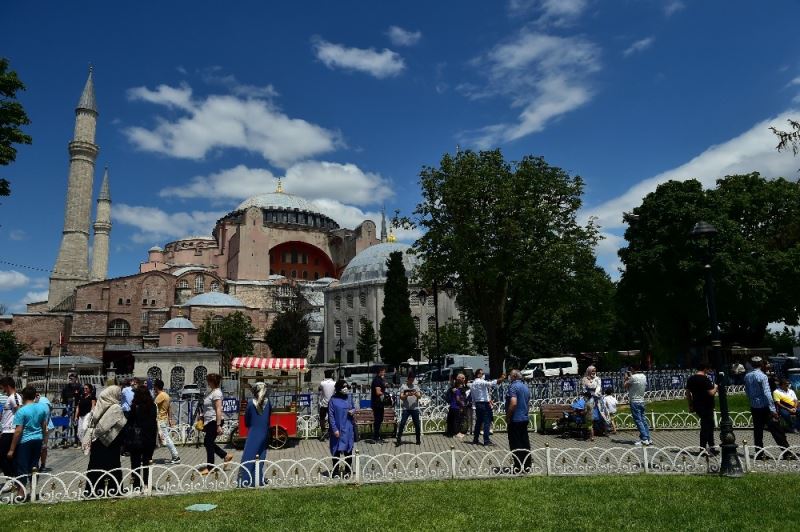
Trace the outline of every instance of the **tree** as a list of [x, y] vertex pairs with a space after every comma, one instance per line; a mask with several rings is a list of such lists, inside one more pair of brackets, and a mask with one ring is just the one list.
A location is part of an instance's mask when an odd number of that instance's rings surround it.
[[[460, 307], [484, 329], [492, 374], [501, 374], [512, 327], [516, 330], [529, 329], [530, 310], [547, 302], [549, 297], [561, 298], [561, 287], [573, 276], [577, 263], [589, 256], [599, 236], [592, 221], [584, 226], [576, 221], [583, 188], [582, 179], [550, 165], [541, 157], [528, 156], [516, 163], [506, 163], [500, 150], [475, 152], [467, 150], [444, 155], [438, 168], [426, 167], [419, 173], [423, 199], [414, 212], [414, 222], [423, 229], [423, 235], [413, 246], [423, 260], [419, 273], [425, 282], [453, 283]], [[411, 220], [397, 220], [402, 224]]]
[[374, 323], [365, 317], [361, 317], [360, 322], [360, 327], [356, 349], [360, 362], [372, 362], [376, 357], [377, 340], [375, 332]]
[[383, 318], [380, 324], [380, 351], [383, 362], [397, 368], [400, 363], [406, 361], [414, 353], [417, 334], [410, 309], [408, 281], [402, 259], [402, 252], [397, 251], [390, 254], [387, 260], [387, 278], [384, 287]]
[[[13, 144], [31, 144], [32, 138], [19, 128], [31, 123], [21, 104], [15, 100], [17, 91], [25, 90], [25, 86], [19, 79], [16, 72], [8, 70], [8, 59], [0, 58], [0, 165], [7, 166], [15, 160], [17, 151]], [[0, 177], [0, 196], [10, 196], [10, 183], [5, 179]]]
[[198, 331], [198, 339], [204, 347], [220, 350], [222, 354], [222, 367], [229, 367], [231, 359], [235, 357], [252, 355], [254, 351], [253, 336], [256, 332], [251, 319], [240, 311], [236, 311], [224, 317], [218, 322], [214, 322], [209, 315], [204, 320]]
[[787, 131], [779, 130], [774, 127], [770, 127], [770, 129], [778, 138], [779, 142], [776, 148], [779, 152], [790, 148], [795, 156], [800, 152], [800, 122], [789, 119], [788, 122], [791, 129]]
[[775, 353], [786, 353], [792, 356], [794, 347], [800, 346], [800, 337], [796, 331], [784, 326], [783, 330], [779, 331], [768, 331], [765, 336], [764, 343], [765, 346], [772, 348]]
[[11, 373], [16, 366], [26, 346], [18, 341], [13, 331], [0, 331], [0, 368], [7, 374]]
[[[446, 323], [439, 326], [440, 350], [439, 355], [443, 356], [450, 353], [469, 355], [476, 354], [470, 338], [470, 328], [468, 323], [464, 320], [451, 319]], [[421, 346], [422, 352], [427, 359], [434, 363], [438, 363], [436, 347], [436, 330], [428, 330], [421, 338]]]
[[275, 319], [265, 335], [265, 339], [274, 357], [291, 358], [298, 357], [303, 359], [307, 356], [309, 344], [309, 330], [308, 319], [302, 310], [290, 308], [280, 313]]
[[622, 314], [621, 319], [640, 337], [642, 347], [653, 352], [657, 360], [671, 362], [694, 346], [706, 344], [710, 332], [703, 290], [703, 249], [689, 238], [689, 233], [696, 222], [704, 220], [715, 226], [719, 233], [711, 243], [714, 249], [712, 267], [716, 282], [717, 304], [723, 342], [755, 347], [762, 344], [768, 322], [783, 322], [789, 325], [797, 325], [800, 303], [795, 296], [800, 290], [800, 270], [796, 266], [800, 260], [800, 184], [782, 179], [766, 180], [756, 173], [726, 177], [717, 181], [716, 189], [704, 190], [699, 181], [668, 182], [661, 185], [627, 216], [629, 225], [625, 235], [627, 246], [618, 252], [625, 268], [620, 280], [617, 293]]

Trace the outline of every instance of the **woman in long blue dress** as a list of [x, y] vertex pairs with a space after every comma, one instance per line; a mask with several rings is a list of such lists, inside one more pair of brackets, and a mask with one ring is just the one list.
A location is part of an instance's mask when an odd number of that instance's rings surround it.
[[263, 485], [263, 468], [256, 479], [256, 461], [265, 460], [267, 453], [267, 447], [269, 440], [269, 426], [271, 406], [267, 397], [267, 387], [265, 383], [259, 382], [253, 386], [253, 397], [248, 403], [245, 413], [244, 423], [248, 430], [247, 438], [241, 459], [243, 466], [240, 476], [239, 484], [243, 487], [259, 486]]
[[348, 478], [352, 471], [352, 459], [354, 443], [354, 430], [353, 417], [354, 411], [348, 399], [349, 389], [345, 380], [341, 379], [335, 383], [335, 392], [329, 403], [328, 415], [331, 453], [334, 458], [334, 467], [332, 477], [337, 478]]

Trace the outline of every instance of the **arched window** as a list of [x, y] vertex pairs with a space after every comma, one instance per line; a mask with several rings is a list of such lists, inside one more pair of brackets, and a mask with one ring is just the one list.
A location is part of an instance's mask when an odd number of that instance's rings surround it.
[[220, 292], [220, 286], [219, 282], [215, 281], [212, 281], [210, 287], [211, 291], [214, 292]]
[[336, 310], [340, 310], [341, 308], [341, 297], [340, 295], [336, 295], [334, 298], [334, 305]]
[[194, 383], [201, 389], [205, 389], [207, 384], [206, 379], [208, 372], [207, 368], [204, 366], [197, 366], [194, 370], [193, 375], [193, 379]]
[[411, 306], [418, 306], [419, 304], [419, 299], [417, 294], [413, 292], [411, 292], [409, 297], [409, 301]]
[[111, 321], [108, 327], [108, 336], [121, 337], [125, 337], [129, 336], [130, 332], [130, 326], [128, 322], [122, 319], [115, 319]]
[[361, 292], [359, 296], [359, 300], [361, 307], [366, 307], [367, 299], [367, 295], [365, 292]]
[[436, 327], [436, 321], [435, 317], [432, 316], [428, 318], [427, 323], [427, 330], [430, 331], [434, 331]]
[[432, 308], [434, 307], [434, 298], [432, 297], [428, 297], [426, 301], [427, 307]]
[[204, 292], [204, 278], [201, 274], [195, 277], [195, 279], [194, 292], [199, 294]]
[[341, 336], [341, 322], [337, 319], [334, 323], [334, 333], [336, 338], [340, 338]]
[[188, 280], [184, 279], [181, 279], [177, 284], [177, 288], [182, 289], [188, 289], [189, 287], [189, 285]]
[[147, 377], [153, 380], [158, 380], [162, 379], [162, 372], [161, 368], [157, 366], [152, 366], [154, 367], [150, 367], [147, 371]]
[[211, 324], [212, 330], [218, 330], [223, 320], [223, 316], [219, 315], [216, 315], [211, 318]]
[[413, 319], [415, 328], [417, 332], [418, 336], [420, 332], [420, 320], [418, 317], [414, 317]]
[[176, 346], [177, 345], [182, 345], [183, 341], [183, 335], [179, 334], [175, 337]]
[[348, 319], [346, 323], [347, 327], [347, 336], [350, 337], [354, 336], [354, 321], [352, 318]]
[[352, 294], [348, 294], [346, 297], [347, 304], [347, 308], [351, 309], [354, 308], [354, 298]]
[[182, 367], [175, 367], [171, 370], [170, 379], [170, 391], [174, 393], [179, 393], [184, 386], [185, 382], [185, 369]]

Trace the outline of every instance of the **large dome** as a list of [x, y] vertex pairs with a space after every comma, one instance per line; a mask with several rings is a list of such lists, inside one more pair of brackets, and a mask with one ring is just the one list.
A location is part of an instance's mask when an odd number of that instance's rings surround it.
[[403, 264], [406, 270], [406, 276], [411, 278], [415, 268], [420, 262], [416, 255], [408, 253], [409, 245], [397, 243], [381, 243], [369, 247], [359, 253], [352, 259], [343, 272], [340, 279], [340, 284], [347, 284], [377, 280], [385, 280], [387, 272], [386, 263], [391, 253], [398, 251], [403, 254]]
[[183, 306], [189, 307], [196, 306], [227, 307], [244, 307], [245, 305], [238, 299], [225, 293], [217, 292], [208, 292], [196, 296], [188, 300]]
[[273, 192], [254, 196], [242, 202], [237, 208], [237, 210], [244, 210], [251, 207], [255, 207], [269, 209], [296, 209], [313, 213], [322, 214], [318, 208], [309, 201], [299, 196], [280, 192]]

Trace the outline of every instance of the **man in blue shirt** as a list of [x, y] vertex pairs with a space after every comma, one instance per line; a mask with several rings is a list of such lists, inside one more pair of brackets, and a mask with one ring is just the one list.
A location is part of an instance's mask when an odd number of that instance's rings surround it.
[[[744, 382], [745, 390], [750, 403], [754, 432], [754, 444], [756, 448], [756, 459], [763, 460], [769, 459], [762, 451], [763, 445], [763, 433], [765, 426], [772, 435], [777, 445], [785, 450], [789, 445], [785, 433], [779, 422], [779, 415], [776, 410], [769, 385], [767, 376], [762, 370], [762, 358], [753, 356], [751, 363], [753, 370], [745, 375]], [[783, 453], [783, 458], [788, 459], [795, 458], [791, 453]]]
[[506, 396], [506, 417], [508, 428], [509, 447], [514, 455], [514, 473], [530, 472], [531, 463], [530, 444], [528, 432], [530, 391], [521, 379], [521, 371], [514, 369], [509, 376], [511, 383]]
[[39, 462], [42, 448], [47, 446], [47, 415], [43, 409], [35, 403], [36, 391], [32, 386], [26, 386], [22, 392], [23, 406], [15, 413], [13, 421], [15, 429], [10, 449], [7, 454], [8, 459], [15, 458], [17, 476], [21, 474], [18, 496], [25, 497], [24, 489], [30, 477], [32, 470]]

